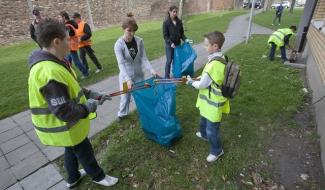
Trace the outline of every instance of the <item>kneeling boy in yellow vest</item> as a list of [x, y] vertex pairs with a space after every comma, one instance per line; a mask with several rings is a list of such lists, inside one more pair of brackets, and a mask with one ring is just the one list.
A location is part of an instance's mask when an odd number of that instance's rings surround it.
[[[76, 76], [70, 65], [64, 62], [64, 58], [69, 54], [69, 48], [68, 37], [65, 30], [65, 26], [55, 19], [46, 19], [39, 24], [37, 31], [37, 40], [43, 49], [32, 52], [29, 61], [30, 72], [28, 81], [29, 95], [29, 103], [32, 115], [32, 120], [36, 133], [43, 144], [51, 146], [60, 146], [65, 147], [65, 155], [64, 153], [65, 167], [68, 174], [67, 187], [72, 188], [79, 182], [81, 178], [87, 174], [90, 175], [95, 183], [106, 186], [111, 186], [117, 183], [117, 178], [106, 175], [98, 164], [95, 158], [92, 147], [88, 139], [88, 135], [90, 124], [90, 119], [94, 117], [97, 106], [103, 103], [107, 96], [81, 88], [76, 80]], [[78, 160], [84, 168], [78, 171]]]
[[224, 79], [224, 75], [225, 65], [219, 61], [215, 60], [218, 57], [224, 58], [224, 57], [221, 51], [221, 48], [225, 40], [224, 35], [220, 32], [216, 31], [204, 35], [204, 42], [205, 48], [209, 54], [208, 58], [208, 62], [205, 66], [199, 81], [193, 81], [190, 76], [187, 76], [187, 84], [190, 85], [199, 90], [196, 106], [200, 111], [201, 118], [200, 121], [200, 128], [196, 135], [208, 141], [210, 145], [210, 152], [206, 159], [208, 162], [212, 162], [216, 161], [219, 157], [223, 155], [224, 153], [221, 143], [220, 132], [219, 133], [221, 119], [223, 113], [229, 113], [230, 109], [229, 100], [222, 95], [220, 87], [223, 83]]

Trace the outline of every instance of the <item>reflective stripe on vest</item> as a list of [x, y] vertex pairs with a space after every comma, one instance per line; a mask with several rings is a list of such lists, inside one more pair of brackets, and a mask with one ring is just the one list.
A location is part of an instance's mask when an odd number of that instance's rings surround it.
[[46, 85], [49, 81], [53, 80], [63, 84], [67, 87], [67, 90], [72, 100], [79, 104], [83, 104], [87, 101], [81, 88], [71, 72], [64, 66], [52, 61], [41, 61], [33, 66], [30, 71], [28, 82], [29, 94], [29, 104], [32, 114], [32, 121], [37, 135], [43, 144], [53, 146], [74, 146], [80, 143], [88, 136], [90, 124], [89, 118], [91, 114], [86, 118], [82, 118], [73, 122], [65, 122], [61, 120], [48, 110], [48, 103], [39, 90]]
[[198, 107], [200, 111], [200, 115], [205, 118], [212, 122], [220, 122], [222, 117], [223, 110], [225, 110], [225, 108], [228, 108], [229, 104], [226, 105], [227, 99], [222, 94], [220, 89], [219, 89], [217, 83], [222, 84], [224, 79], [224, 75], [225, 65], [219, 61], [215, 60], [216, 61], [212, 61], [205, 65], [205, 66], [202, 73], [202, 75], [207, 73], [213, 82], [210, 86], [209, 88], [201, 89], [200, 88], [198, 98], [197, 100], [196, 107]]
[[72, 122], [65, 124], [67, 125], [56, 127], [50, 128], [42, 127], [38, 127], [34, 125], [34, 129], [35, 128], [40, 131], [42, 132], [49, 133], [57, 133], [62, 132], [69, 131], [70, 128], [74, 126], [74, 125], [78, 123], [78, 121], [74, 122]]
[[293, 34], [292, 30], [289, 28], [285, 28], [283, 29], [279, 29], [271, 34], [270, 38], [268, 39], [268, 43], [273, 42], [277, 47], [277, 49], [282, 46], [284, 46], [284, 40], [285, 36], [292, 34]]
[[[84, 27], [86, 23], [84, 21], [80, 21], [82, 22], [78, 23], [78, 29], [76, 30], [78, 39], [79, 39], [84, 35], [85, 35], [84, 31]], [[81, 48], [85, 46], [87, 46], [91, 45], [91, 42], [90, 37], [89, 39], [85, 41], [80, 41], [79, 44], [79, 46], [77, 47]]]
[[[30, 108], [32, 114], [37, 115], [42, 115], [51, 114], [51, 111], [47, 108]], [[84, 94], [82, 90], [80, 92], [79, 90], [78, 96], [74, 99], [72, 100], [78, 103], [80, 100], [80, 99]]]
[[217, 107], [217, 108], [223, 106], [224, 106], [225, 102], [215, 102], [211, 101], [208, 97], [202, 94], [200, 94], [199, 97], [200, 99], [204, 100], [209, 104], [212, 106]]

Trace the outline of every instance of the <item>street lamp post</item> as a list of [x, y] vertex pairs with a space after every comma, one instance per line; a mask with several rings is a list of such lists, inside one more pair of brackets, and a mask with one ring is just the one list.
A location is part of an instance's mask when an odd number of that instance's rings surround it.
[[252, 2], [250, 14], [249, 23], [247, 31], [246, 40], [246, 45], [248, 42], [249, 38], [251, 34], [252, 21], [253, 13], [255, 5], [255, 0], [252, 0]]

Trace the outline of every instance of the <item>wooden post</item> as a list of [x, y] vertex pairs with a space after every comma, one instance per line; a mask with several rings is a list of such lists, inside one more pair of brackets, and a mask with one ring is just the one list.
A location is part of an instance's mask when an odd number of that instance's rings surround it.
[[296, 2], [296, 0], [292, 0], [291, 3], [290, 12], [292, 15], [294, 7]]
[[207, 0], [207, 12], [210, 12], [211, 10], [211, 0]]
[[28, 7], [31, 14], [32, 14], [33, 9], [33, 5], [31, 0], [27, 0]]
[[181, 20], [182, 19], [183, 9], [183, 0], [180, 0], [179, 5], [179, 11], [178, 16]]
[[251, 35], [251, 31], [252, 23], [253, 14], [255, 7], [254, 9], [255, 5], [255, 0], [252, 0], [252, 6], [250, 11], [249, 24], [247, 31], [246, 40], [246, 44], [247, 44], [249, 39]]
[[94, 24], [91, 10], [89, 0], [86, 0], [87, 6], [88, 15], [90, 24], [90, 27], [93, 29], [91, 30], [95, 30], [95, 28]]

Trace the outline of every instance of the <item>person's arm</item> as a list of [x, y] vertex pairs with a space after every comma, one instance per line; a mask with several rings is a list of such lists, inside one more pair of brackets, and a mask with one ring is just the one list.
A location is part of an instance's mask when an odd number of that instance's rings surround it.
[[126, 81], [132, 80], [131, 79], [131, 77], [127, 74], [125, 65], [127, 61], [126, 61], [123, 51], [123, 47], [122, 49], [120, 42], [119, 44], [119, 40], [115, 43], [114, 50], [115, 54], [118, 64], [119, 69], [121, 74], [122, 74], [122, 78]]
[[170, 39], [170, 34], [169, 33], [167, 20], [166, 19], [163, 23], [163, 35], [164, 39], [167, 44], [171, 45], [172, 43]]
[[89, 111], [85, 105], [83, 104], [79, 104], [70, 98], [67, 87], [66, 85], [58, 82], [54, 80], [50, 80], [44, 87], [42, 87], [40, 91], [45, 98], [48, 104], [49, 109], [56, 117], [65, 122], [74, 122], [87, 117], [89, 113]]
[[69, 34], [69, 36], [75, 36], [75, 33], [72, 27], [71, 26], [67, 26], [66, 28]]
[[84, 29], [84, 33], [86, 33], [82, 36], [81, 36], [80, 40], [82, 41], [85, 41], [91, 38], [92, 34], [90, 26], [86, 23], [85, 22]]
[[140, 48], [139, 52], [141, 56], [142, 66], [144, 68], [152, 74], [156, 74], [156, 73], [149, 61], [146, 55], [145, 48], [144, 49], [144, 44], [143, 40], [141, 40], [139, 45], [140, 47]]
[[199, 81], [193, 81], [191, 85], [195, 88], [198, 89], [203, 89], [207, 88], [211, 85], [212, 81], [210, 77], [207, 73], [204, 73], [201, 77]]
[[284, 37], [284, 45], [289, 47], [290, 49], [291, 47], [289, 43], [290, 37], [293, 35], [290, 34]]
[[33, 24], [30, 24], [30, 35], [32, 39], [36, 42], [37, 42], [37, 39], [35, 33], [35, 28]]
[[180, 30], [181, 38], [184, 42], [186, 39], [186, 35], [185, 37], [184, 31], [183, 24], [181, 20], [179, 20], [180, 22]]

